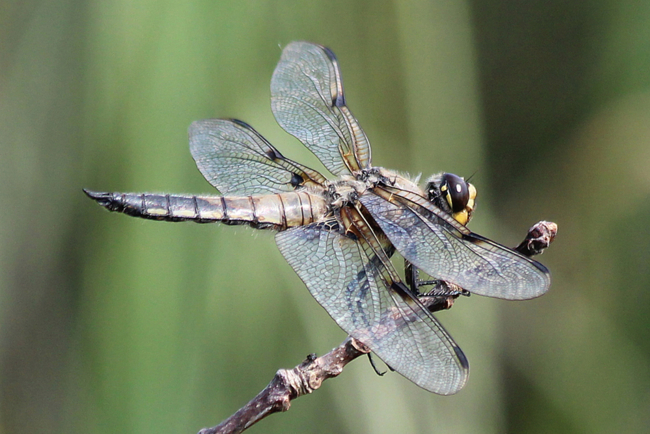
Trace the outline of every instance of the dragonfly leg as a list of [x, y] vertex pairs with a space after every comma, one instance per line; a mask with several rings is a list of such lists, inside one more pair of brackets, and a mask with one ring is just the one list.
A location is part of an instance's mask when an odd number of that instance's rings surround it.
[[[452, 296], [456, 297], [460, 295], [470, 296], [470, 292], [457, 285], [439, 279], [425, 280], [421, 280], [419, 276], [420, 270], [415, 266], [405, 259], [405, 272], [406, 282], [412, 292], [418, 296]], [[419, 289], [426, 286], [434, 286], [429, 290], [424, 292]]]
[[[371, 365], [378, 376], [382, 376], [385, 375], [387, 371], [380, 372], [378, 368], [375, 363], [371, 353], [368, 353], [368, 358], [370, 362]], [[395, 371], [390, 365], [386, 365], [390, 371], [394, 372]]]

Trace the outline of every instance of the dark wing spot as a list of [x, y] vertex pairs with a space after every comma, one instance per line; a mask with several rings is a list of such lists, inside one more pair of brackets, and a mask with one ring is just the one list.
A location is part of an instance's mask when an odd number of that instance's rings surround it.
[[462, 240], [471, 243], [475, 245], [479, 245], [485, 242], [480, 238], [480, 237], [473, 233], [468, 233], [470, 234], [462, 234], [461, 236]]
[[337, 94], [333, 96], [331, 106], [334, 107], [342, 107], [346, 106], [346, 103], [344, 94], [341, 94], [337, 93]]
[[292, 187], [296, 188], [302, 185], [303, 185], [304, 181], [303, 177], [301, 175], [294, 173], [293, 172], [290, 182], [292, 186]]
[[283, 155], [278, 152], [275, 148], [269, 148], [265, 153], [268, 158], [273, 161], [281, 159], [284, 159]]
[[[324, 52], [329, 59], [333, 66], [336, 71], [334, 79], [335, 79], [337, 84], [337, 88], [332, 97], [332, 107], [341, 107], [346, 106], [346, 102], [344, 93], [342, 91], [342, 83], [340, 83], [340, 72], [337, 59], [335, 55], [329, 48], [325, 47], [321, 47]], [[341, 92], [338, 91], [340, 86]]]
[[454, 345], [453, 348], [456, 355], [462, 367], [465, 371], [469, 370], [469, 364], [468, 360], [460, 348], [456, 345]]
[[407, 302], [414, 297], [413, 296], [410, 290], [405, 286], [403, 282], [392, 282], [390, 288], [394, 293], [398, 295], [406, 302]]

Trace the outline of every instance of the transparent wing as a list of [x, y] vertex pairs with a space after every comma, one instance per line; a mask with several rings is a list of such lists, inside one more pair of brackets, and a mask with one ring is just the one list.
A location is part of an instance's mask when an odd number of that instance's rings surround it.
[[286, 158], [249, 125], [241, 121], [228, 119], [208, 119], [194, 122], [189, 128], [190, 150], [198, 168], [207, 180], [224, 195], [254, 195], [292, 191], [302, 186], [319, 185], [327, 180], [316, 171]]
[[271, 83], [272, 109], [277, 121], [285, 131], [297, 138], [316, 155], [331, 173], [338, 175], [369, 167], [371, 158], [371, 151], [367, 137], [346, 105], [340, 71], [335, 55], [328, 48], [305, 42], [291, 42], [283, 51], [281, 59], [274, 72]]
[[377, 187], [372, 193], [364, 194], [360, 200], [399, 252], [414, 265], [433, 277], [454, 283], [471, 292], [481, 295], [514, 300], [530, 299], [545, 294], [550, 284], [550, 273], [543, 265], [524, 256], [513, 250], [473, 233], [424, 198], [415, 194], [390, 188]]
[[392, 368], [424, 389], [440, 394], [453, 394], [462, 388], [468, 377], [468, 362], [459, 347], [435, 319], [411, 294], [402, 282], [390, 279], [390, 273], [364, 240], [339, 234], [336, 220], [289, 229], [276, 235], [276, 240], [281, 252], [307, 286], [314, 297], [342, 329], [365, 344]]

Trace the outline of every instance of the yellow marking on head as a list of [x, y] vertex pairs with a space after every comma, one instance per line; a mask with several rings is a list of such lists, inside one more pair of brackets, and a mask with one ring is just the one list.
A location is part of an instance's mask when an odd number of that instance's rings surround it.
[[457, 221], [463, 225], [467, 225], [475, 208], [475, 200], [477, 195], [477, 191], [474, 185], [470, 183], [467, 183], [468, 188], [469, 198], [465, 208], [465, 210], [452, 214], [452, 215]]
[[440, 187], [440, 191], [442, 195], [443, 195], [445, 200], [448, 204], [450, 208], [453, 208], [453, 201], [451, 195], [448, 190], [448, 186], [446, 185], [441, 185]]
[[475, 200], [477, 196], [477, 191], [474, 185], [470, 183], [467, 183], [469, 196], [468, 202], [466, 207], [470, 212], [474, 210], [476, 201]]
[[469, 217], [469, 212], [466, 210], [464, 210], [459, 212], [451, 214], [453, 215], [451, 216], [462, 225], [466, 225], [468, 223]]
[[467, 183], [468, 187], [469, 197], [472, 202], [476, 198], [477, 194], [477, 191], [474, 185], [470, 183]]

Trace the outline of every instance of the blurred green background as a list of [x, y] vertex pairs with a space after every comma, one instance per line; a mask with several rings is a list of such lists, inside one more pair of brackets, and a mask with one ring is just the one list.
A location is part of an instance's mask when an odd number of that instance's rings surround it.
[[412, 173], [446, 171], [474, 177], [480, 204], [471, 229], [507, 245], [515, 245], [535, 221], [546, 219], [559, 223], [558, 241], [540, 259], [552, 270], [554, 282], [547, 296], [528, 302], [511, 302], [475, 297], [459, 300], [452, 310], [437, 314], [471, 360], [472, 373], [465, 389], [451, 398], [429, 394], [396, 374], [377, 377], [366, 360], [358, 360], [312, 395], [294, 401], [290, 411], [264, 420], [249, 432], [450, 433], [637, 433], [650, 429], [650, 3], [626, 0], [548, 1], [163, 1], [1, 0], [0, 9], [0, 432], [193, 433], [230, 415], [266, 385], [277, 369], [296, 366], [309, 352], [325, 353], [342, 341], [344, 334], [317, 304], [278, 252], [271, 234], [240, 227], [151, 222], [105, 212], [83, 195], [81, 187], [109, 191], [215, 192], [196, 170], [188, 149], [186, 129], [194, 119], [235, 116], [252, 124], [287, 156], [317, 167], [314, 158], [276, 125], [269, 108], [270, 77], [284, 45], [299, 38], [327, 45], [339, 56], [349, 104], [373, 143], [373, 164]]

